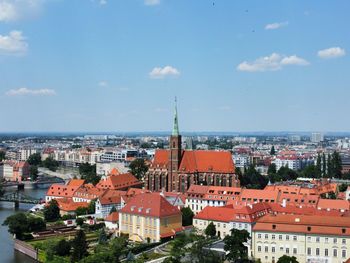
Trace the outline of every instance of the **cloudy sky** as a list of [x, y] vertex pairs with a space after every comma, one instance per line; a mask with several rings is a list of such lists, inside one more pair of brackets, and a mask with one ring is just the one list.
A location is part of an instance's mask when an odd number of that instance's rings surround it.
[[0, 0], [0, 131], [167, 131], [171, 129], [174, 97], [178, 97], [180, 131], [350, 131], [350, 62], [349, 1], [299, 1], [291, 0], [287, 1], [175, 0]]

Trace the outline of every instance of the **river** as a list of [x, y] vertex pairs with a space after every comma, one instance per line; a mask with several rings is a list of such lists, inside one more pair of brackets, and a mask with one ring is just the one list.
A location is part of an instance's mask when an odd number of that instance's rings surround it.
[[[14, 210], [14, 203], [0, 202], [0, 238], [1, 242], [0, 251], [0, 263], [35, 263], [35, 261], [21, 253], [14, 250], [14, 247], [12, 235], [9, 234], [7, 230], [7, 226], [2, 226], [2, 224], [7, 217], [15, 213], [24, 212], [30, 209], [34, 205], [20, 204], [19, 209]], [[34, 198], [44, 198], [45, 194], [47, 190], [45, 189], [27, 189], [23, 190], [24, 195], [30, 196]]]

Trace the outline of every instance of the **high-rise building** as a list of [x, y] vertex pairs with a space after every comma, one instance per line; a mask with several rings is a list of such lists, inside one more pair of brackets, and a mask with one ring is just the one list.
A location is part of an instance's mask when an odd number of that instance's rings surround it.
[[324, 140], [324, 136], [323, 134], [318, 132], [315, 132], [311, 134], [311, 142], [318, 143], [323, 141]]

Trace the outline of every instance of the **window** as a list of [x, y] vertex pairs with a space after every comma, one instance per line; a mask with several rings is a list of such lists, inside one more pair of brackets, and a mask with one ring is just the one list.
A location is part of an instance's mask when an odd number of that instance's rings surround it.
[[258, 239], [261, 239], [261, 234], [258, 234]]
[[346, 244], [346, 239], [342, 239], [342, 244]]
[[258, 252], [261, 252], [261, 246], [258, 246]]
[[329, 254], [328, 252], [328, 249], [325, 249], [325, 253], [324, 253], [327, 258]]
[[327, 242], [328, 244], [329, 240], [326, 236], [325, 241], [326, 244]]
[[268, 246], [265, 246], [265, 253], [268, 253]]
[[283, 252], [284, 248], [283, 250], [283, 246], [280, 246], [280, 252]]
[[297, 248], [293, 248], [293, 254], [297, 254]]
[[272, 234], [271, 238], [274, 240], [275, 238], [275, 234]]
[[289, 254], [289, 248], [286, 248], [286, 254]]
[[273, 254], [274, 252], [275, 254], [275, 247], [274, 246], [271, 248]]
[[337, 238], [334, 238], [333, 241], [334, 244], [338, 243], [337, 242]]
[[265, 239], [268, 239], [268, 234], [265, 234]]
[[316, 242], [320, 242], [320, 237], [316, 237]]
[[293, 236], [293, 240], [296, 241], [297, 241], [297, 236]]
[[286, 240], [289, 240], [289, 235], [286, 235]]
[[311, 248], [309, 246], [307, 249], [307, 255], [309, 255], [310, 257], [311, 253]]
[[346, 250], [342, 250], [342, 258], [346, 258]]
[[316, 256], [319, 256], [320, 254], [320, 249], [318, 248], [316, 248]]
[[279, 235], [279, 240], [282, 240], [282, 235]]
[[337, 257], [337, 249], [333, 249], [333, 257]]

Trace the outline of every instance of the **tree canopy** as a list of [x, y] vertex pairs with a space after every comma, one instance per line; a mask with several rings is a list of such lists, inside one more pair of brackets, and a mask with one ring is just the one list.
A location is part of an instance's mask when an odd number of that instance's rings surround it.
[[241, 259], [248, 259], [248, 249], [245, 245], [244, 243], [246, 243], [250, 237], [249, 233], [245, 230], [243, 230], [231, 229], [231, 234], [226, 236], [224, 239], [224, 250], [228, 252], [226, 258], [233, 261]]
[[76, 262], [82, 259], [86, 256], [88, 255], [88, 245], [87, 243], [85, 234], [83, 230], [78, 230], [74, 239], [72, 242], [72, 247], [73, 249], [71, 259], [72, 262]]
[[210, 222], [206, 228], [205, 230], [205, 234], [208, 236], [213, 237], [216, 235], [216, 228], [213, 222]]
[[138, 158], [136, 159], [130, 163], [129, 168], [131, 173], [139, 180], [143, 180], [145, 175], [148, 170], [148, 167], [145, 162], [144, 159], [140, 158]]
[[27, 162], [31, 165], [36, 166], [40, 166], [42, 162], [41, 158], [41, 154], [39, 153], [33, 153], [35, 154], [31, 154], [28, 158]]
[[55, 199], [51, 200], [47, 206], [46, 205], [43, 211], [45, 220], [49, 222], [52, 222], [58, 220], [60, 217], [60, 210], [57, 202]]
[[297, 260], [297, 258], [293, 256], [292, 257], [290, 256], [284, 255], [278, 259], [277, 263], [300, 263]]
[[194, 214], [190, 207], [184, 207], [181, 209], [182, 215], [182, 225], [184, 226], [188, 226], [192, 225], [193, 221]]
[[15, 234], [17, 239], [22, 239], [24, 236], [24, 234], [36, 231], [40, 231], [45, 229], [46, 225], [43, 219], [38, 217], [30, 216], [22, 212], [20, 212], [7, 217], [3, 224], [4, 225], [8, 226], [8, 230], [11, 234]]

